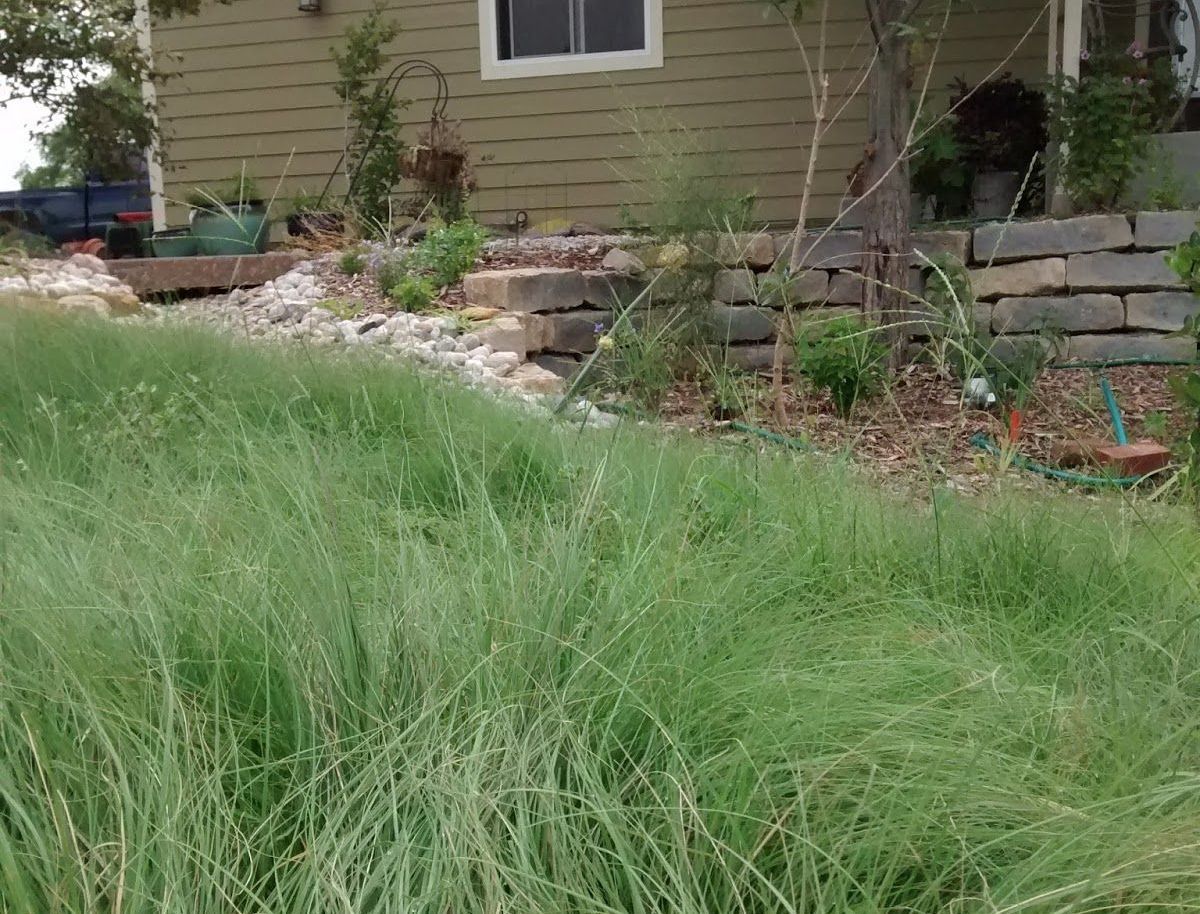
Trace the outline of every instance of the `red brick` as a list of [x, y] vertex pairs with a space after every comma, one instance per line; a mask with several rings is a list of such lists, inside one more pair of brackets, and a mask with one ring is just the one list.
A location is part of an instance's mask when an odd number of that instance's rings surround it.
[[1114, 445], [1100, 449], [1096, 452], [1099, 463], [1119, 476], [1124, 477], [1146, 476], [1164, 468], [1170, 463], [1171, 453], [1167, 448], [1152, 442], [1140, 442], [1124, 446]]

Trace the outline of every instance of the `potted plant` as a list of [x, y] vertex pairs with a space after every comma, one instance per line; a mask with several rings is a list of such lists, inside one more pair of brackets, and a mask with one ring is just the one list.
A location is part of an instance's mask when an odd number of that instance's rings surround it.
[[270, 235], [268, 208], [253, 179], [242, 172], [218, 189], [197, 188], [186, 198], [191, 210], [191, 233], [197, 240], [200, 254], [210, 256], [230, 256], [265, 253]]
[[293, 197], [290, 211], [286, 220], [288, 234], [294, 237], [310, 237], [316, 235], [343, 235], [345, 228], [344, 216], [338, 211], [322, 207], [323, 197], [315, 197], [302, 190]]
[[149, 241], [149, 246], [154, 257], [159, 258], [182, 257], [189, 257], [196, 256], [198, 252], [198, 239], [193, 236], [190, 227], [168, 229], [153, 233]]
[[1036, 157], [1042, 155], [1048, 141], [1046, 103], [1043, 94], [1007, 73], [1000, 77], [970, 88], [961, 78], [955, 81], [956, 96], [952, 100], [956, 138], [961, 147], [963, 159], [971, 176], [971, 195], [975, 216], [982, 218], [1004, 218], [1018, 209], [1030, 209], [1035, 195], [1029, 186], [1023, 199], [1017, 200], [1024, 177], [1034, 165]]

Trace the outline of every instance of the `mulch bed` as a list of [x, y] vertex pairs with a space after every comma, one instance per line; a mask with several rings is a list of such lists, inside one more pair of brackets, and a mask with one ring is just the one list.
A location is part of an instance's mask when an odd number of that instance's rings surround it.
[[[849, 454], [869, 469], [892, 476], [941, 477], [960, 488], [973, 489], [992, 475], [996, 463], [971, 444], [971, 438], [982, 431], [996, 441], [1007, 439], [1007, 423], [1000, 409], [978, 410], [961, 403], [961, 386], [925, 365], [913, 365], [895, 377], [887, 393], [876, 401], [858, 405], [849, 421], [838, 418], [828, 397], [807, 389], [803, 383], [789, 383], [787, 407], [789, 422], [785, 429], [775, 428], [768, 379], [763, 378], [753, 412], [743, 420], [809, 442], [817, 452]], [[1099, 387], [1100, 372], [1087, 369], [1061, 369], [1044, 372], [1027, 404], [1018, 450], [1028, 458], [1052, 465], [1054, 442], [1100, 438], [1112, 440], [1112, 430]], [[1157, 366], [1112, 367], [1104, 372], [1114, 387], [1131, 441], [1152, 439], [1155, 432], [1169, 443], [1186, 436], [1190, 418], [1178, 407], [1168, 387], [1168, 378], [1181, 369]], [[671, 391], [664, 408], [666, 421], [705, 433], [719, 434], [729, 431], [728, 423], [716, 421], [710, 416], [710, 398], [697, 382], [684, 382]]]

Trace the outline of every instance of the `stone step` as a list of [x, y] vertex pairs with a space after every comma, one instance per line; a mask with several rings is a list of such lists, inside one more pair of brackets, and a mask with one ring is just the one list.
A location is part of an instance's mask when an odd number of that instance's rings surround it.
[[311, 259], [311, 255], [303, 252], [271, 252], [262, 255], [161, 258], [138, 258], [107, 261], [109, 271], [128, 285], [138, 294], [207, 289], [230, 289], [241, 286], [258, 286], [282, 276], [302, 261]]

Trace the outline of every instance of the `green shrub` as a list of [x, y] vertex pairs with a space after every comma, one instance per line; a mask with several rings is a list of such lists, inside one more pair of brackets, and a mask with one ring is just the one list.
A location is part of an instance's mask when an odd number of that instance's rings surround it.
[[393, 286], [388, 291], [388, 295], [402, 310], [415, 313], [424, 311], [429, 308], [437, 294], [437, 290], [429, 278], [410, 274], [406, 274]]
[[351, 276], [356, 276], [361, 274], [366, 270], [367, 262], [365, 255], [361, 252], [357, 250], [352, 249], [343, 252], [339, 257], [338, 264], [338, 268], [344, 275]]
[[455, 284], [471, 269], [487, 236], [487, 231], [472, 220], [463, 220], [430, 230], [405, 258], [408, 269], [428, 275], [435, 286], [442, 287]]
[[888, 347], [877, 339], [877, 329], [867, 327], [859, 319], [847, 317], [827, 322], [817, 334], [800, 333], [795, 344], [798, 369], [819, 390], [828, 390], [839, 417], [848, 418], [857, 403], [881, 394], [887, 379], [886, 361], [889, 353]]
[[406, 259], [403, 255], [393, 252], [383, 257], [376, 269], [376, 280], [379, 286], [385, 293], [398, 286], [409, 273]]

